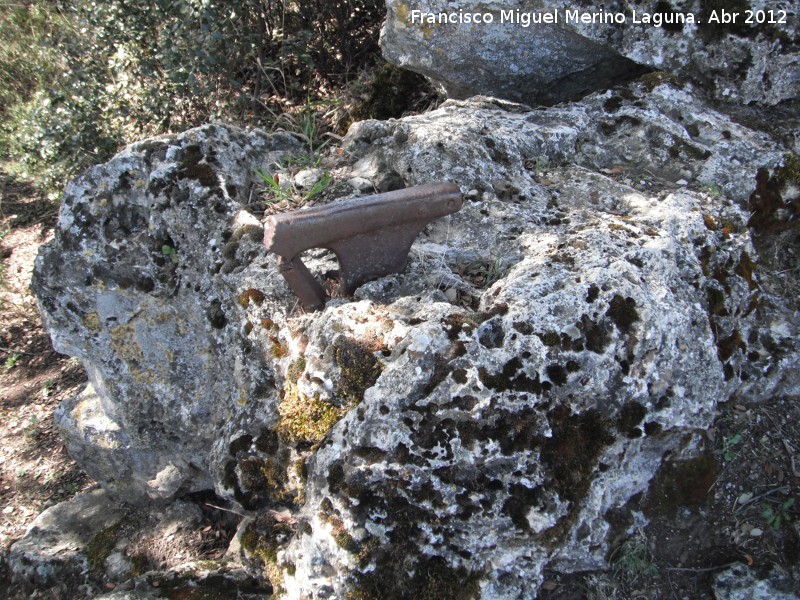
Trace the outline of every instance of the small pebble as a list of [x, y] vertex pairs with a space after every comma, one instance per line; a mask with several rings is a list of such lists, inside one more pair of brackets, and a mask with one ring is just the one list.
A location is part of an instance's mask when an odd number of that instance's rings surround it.
[[363, 177], [353, 177], [348, 180], [349, 185], [354, 189], [358, 191], [365, 192], [369, 192], [373, 191], [374, 187], [371, 181]]

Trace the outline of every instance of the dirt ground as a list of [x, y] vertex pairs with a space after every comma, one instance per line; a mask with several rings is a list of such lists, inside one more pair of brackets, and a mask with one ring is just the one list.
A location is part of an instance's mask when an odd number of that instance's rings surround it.
[[45, 508], [74, 496], [92, 484], [67, 455], [53, 422], [53, 413], [61, 401], [79, 392], [85, 384], [87, 378], [78, 362], [54, 352], [48, 336], [44, 332], [35, 302], [29, 290], [30, 277], [38, 247], [51, 237], [56, 218], [56, 206], [36, 192], [28, 183], [16, 180], [0, 171], [0, 351], [0, 492], [0, 546], [4, 550], [15, 540], [21, 537], [31, 520]]
[[[714, 576], [732, 564], [741, 563], [761, 575], [775, 565], [791, 568], [800, 560], [800, 530], [796, 500], [800, 486], [800, 405], [797, 398], [775, 398], [767, 404], [720, 404], [714, 427], [702, 434], [705, 452], [695, 460], [666, 462], [647, 496], [633, 498], [623, 513], [640, 512], [650, 523], [637, 529], [621, 518], [619, 537], [610, 556], [612, 566], [608, 571], [568, 576], [549, 573], [540, 596], [544, 600], [591, 598], [596, 600], [712, 598], [711, 587]], [[79, 392], [87, 379], [76, 360], [54, 353], [28, 287], [37, 248], [51, 237], [57, 208], [30, 185], [0, 171], [0, 424], [0, 566], [6, 550], [42, 510], [93, 486], [66, 453], [53, 423], [53, 413], [62, 400]], [[217, 516], [210, 513], [198, 539], [198, 552], [207, 557], [222, 549], [232, 532], [216, 525]], [[212, 535], [218, 543], [208, 543]]]

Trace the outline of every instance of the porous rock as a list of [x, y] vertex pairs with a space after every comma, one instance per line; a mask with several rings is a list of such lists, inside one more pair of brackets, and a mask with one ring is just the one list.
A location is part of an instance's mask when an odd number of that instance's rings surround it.
[[800, 583], [797, 579], [780, 567], [775, 566], [764, 576], [759, 576], [742, 564], [737, 564], [720, 573], [715, 577], [714, 586], [714, 597], [718, 600], [790, 600], [798, 597], [800, 593]]
[[69, 186], [62, 202], [59, 228], [53, 243], [44, 248], [36, 264], [32, 284], [56, 350], [79, 357], [87, 370], [91, 384], [84, 393], [62, 406], [56, 416], [68, 449], [89, 475], [129, 503], [171, 499], [179, 494], [214, 487], [209, 450], [238, 416], [263, 410], [274, 414], [273, 369], [259, 352], [249, 353], [242, 302], [258, 303], [258, 288], [278, 281], [273, 262], [267, 265], [260, 222], [252, 213], [254, 168], [265, 168], [300, 147], [288, 134], [271, 136], [213, 125], [176, 137], [167, 137], [132, 145], [108, 164], [95, 167]]
[[[11, 546], [8, 555], [8, 564], [12, 577], [13, 592], [24, 595], [35, 590], [55, 598], [95, 597], [100, 591], [129, 580], [133, 577], [167, 563], [175, 563], [182, 555], [181, 543], [188, 537], [194, 539], [201, 520], [200, 510], [194, 503], [179, 500], [165, 507], [140, 509], [120, 501], [104, 490], [95, 489], [46, 510], [35, 519], [22, 539]], [[165, 540], [174, 540], [177, 550], [170, 552], [163, 547]], [[237, 569], [234, 564], [227, 569]]]
[[[570, 571], [604, 566], [610, 541], [634, 521], [619, 518], [618, 509], [647, 486], [666, 454], [691, 457], [721, 400], [799, 392], [796, 317], [775, 307], [759, 287], [758, 258], [750, 240], [744, 207], [757, 185], [756, 172], [777, 170], [786, 160], [783, 149], [768, 137], [735, 124], [699, 101], [691, 87], [643, 82], [544, 112], [487, 98], [447, 103], [434, 112], [391, 122], [365, 121], [352, 127], [344, 146], [352, 161], [333, 176], [418, 184], [453, 180], [469, 193], [461, 211], [431, 224], [414, 244], [406, 271], [365, 284], [350, 298], [333, 298], [320, 313], [302, 314], [260, 242], [250, 239], [259, 215], [250, 202], [249, 173], [268, 162], [268, 152], [292, 151], [291, 140], [215, 126], [166, 139], [160, 159], [147, 158], [138, 144], [72, 185], [63, 204], [59, 234], [37, 263], [35, 287], [57, 348], [76, 353], [87, 366], [94, 388], [63, 408], [61, 422], [71, 449], [108, 489], [139, 498], [164, 498], [207, 486], [250, 512], [237, 539], [247, 566], [289, 597], [438, 597], [457, 588], [462, 597], [534, 598], [545, 568]], [[188, 145], [205, 175], [201, 180], [179, 177]], [[336, 268], [336, 261], [321, 250], [303, 257], [315, 273]], [[120, 233], [113, 225], [134, 212], [139, 226]], [[127, 169], [144, 183], [119, 189]]]
[[[703, 84], [717, 99], [773, 105], [797, 97], [800, 90], [800, 58], [797, 53], [798, 21], [795, 6], [784, 1], [719, 3], [700, 0], [625, 2], [581, 2], [516, 0], [512, 2], [460, 0], [387, 0], [387, 19], [382, 30], [381, 44], [385, 58], [394, 64], [422, 73], [441, 85], [452, 98], [463, 98], [480, 93], [531, 104], [551, 104], [608, 87], [643, 68], [663, 70]], [[436, 15], [443, 13], [456, 16], [456, 23], [423, 22], [415, 11]], [[525, 23], [525, 14], [558, 14], [558, 23]], [[490, 14], [494, 19], [492, 23], [458, 22], [459, 15]], [[722, 12], [739, 14], [735, 23], [709, 22], [714, 10], [719, 16]], [[609, 16], [624, 16], [624, 22], [607, 21]], [[751, 24], [746, 23], [748, 9], [754, 13]], [[571, 20], [568, 13], [579, 15]]]

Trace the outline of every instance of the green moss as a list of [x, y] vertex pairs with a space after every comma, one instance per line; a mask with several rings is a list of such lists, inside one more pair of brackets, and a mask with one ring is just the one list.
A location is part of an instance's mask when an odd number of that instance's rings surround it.
[[382, 370], [382, 364], [378, 361], [370, 347], [366, 344], [350, 338], [339, 336], [334, 343], [334, 359], [341, 372], [338, 384], [338, 391], [350, 402], [359, 403], [363, 398], [364, 392], [375, 384]]
[[630, 436], [633, 430], [638, 427], [643, 420], [647, 413], [645, 407], [641, 404], [635, 401], [631, 401], [624, 404], [621, 408], [616, 423], [618, 432]]
[[264, 234], [264, 230], [261, 226], [253, 224], [247, 224], [237, 229], [233, 232], [232, 239], [238, 242], [243, 238], [247, 237], [254, 242], [261, 242]]
[[639, 321], [639, 315], [635, 308], [636, 304], [634, 299], [630, 297], [624, 298], [616, 293], [610, 302], [609, 308], [606, 314], [615, 324], [621, 333], [628, 334], [633, 324]]
[[269, 515], [262, 515], [248, 525], [241, 537], [241, 547], [249, 555], [259, 560], [262, 564], [266, 575], [273, 587], [276, 595], [281, 595], [283, 579], [282, 567], [278, 563], [277, 555], [282, 545], [288, 542], [294, 533], [294, 529], [287, 523], [278, 521]]
[[695, 507], [704, 505], [708, 500], [708, 493], [715, 480], [717, 471], [717, 463], [713, 456], [704, 454], [699, 457], [680, 461], [665, 461], [656, 474], [650, 487], [645, 505], [645, 514], [649, 516], [663, 515], [670, 516], [676, 514], [681, 507]]
[[669, 83], [674, 85], [677, 87], [682, 87], [683, 83], [677, 76], [663, 71], [654, 71], [645, 74], [639, 77], [639, 81], [643, 84], [648, 92], [652, 92], [656, 87], [662, 84]]
[[271, 352], [274, 358], [279, 359], [285, 357], [289, 353], [288, 349], [286, 345], [282, 343], [278, 337], [274, 335], [270, 335], [269, 340], [272, 346]]
[[706, 293], [709, 313], [714, 316], [726, 316], [728, 312], [725, 306], [726, 297], [723, 291], [713, 287], [708, 287]]
[[179, 170], [177, 175], [181, 179], [191, 179], [199, 181], [202, 186], [215, 188], [219, 186], [219, 182], [216, 174], [209, 164], [201, 162], [203, 158], [202, 151], [199, 145], [191, 145], [184, 148]]
[[276, 431], [285, 439], [291, 442], [314, 444], [321, 442], [330, 430], [352, 406], [351, 405], [337, 406], [319, 399], [319, 397], [308, 397], [301, 393], [294, 382], [287, 381], [284, 391], [284, 396], [278, 408], [280, 419]]
[[338, 546], [347, 552], [354, 554], [358, 552], [360, 548], [359, 544], [356, 541], [344, 528], [334, 530], [333, 535], [335, 541]]
[[576, 415], [567, 407], [563, 405], [548, 413], [552, 436], [544, 439], [541, 452], [542, 462], [548, 467], [552, 481], [552, 485], [561, 498], [574, 502], [581, 499], [590, 485], [590, 477], [603, 450], [614, 441], [608, 420], [595, 409]]
[[418, 600], [467, 600], [480, 597], [480, 574], [470, 571], [463, 567], [454, 567], [438, 556], [431, 557], [422, 556], [413, 565], [413, 571], [410, 576], [403, 572], [403, 560], [391, 566], [383, 565], [369, 572], [357, 575], [355, 583], [347, 596], [347, 600], [400, 600], [411, 598]]
[[581, 317], [581, 326], [585, 341], [585, 348], [598, 354], [602, 354], [610, 342], [608, 334], [602, 322], [598, 323], [585, 314]]
[[553, 332], [547, 332], [545, 333], [538, 333], [537, 335], [541, 340], [545, 346], [552, 347], [559, 346], [561, 342], [561, 337], [559, 333]]
[[305, 358], [302, 355], [289, 365], [287, 372], [287, 379], [293, 383], [297, 383], [305, 370], [306, 364]]
[[522, 361], [519, 357], [515, 357], [505, 363], [500, 373], [491, 373], [484, 367], [479, 367], [478, 372], [479, 379], [483, 385], [499, 392], [505, 391], [510, 389], [538, 394], [542, 392], [542, 386], [537, 373], [532, 380], [524, 370]]
[[239, 483], [244, 490], [257, 493], [265, 493], [272, 502], [285, 502], [290, 494], [286, 487], [287, 481], [285, 469], [281, 465], [271, 458], [263, 460], [255, 457], [248, 457], [238, 463], [240, 476]]
[[98, 575], [105, 571], [105, 561], [113, 552], [115, 547], [122, 535], [123, 525], [124, 521], [120, 521], [95, 534], [86, 546], [86, 555], [89, 566], [94, 573]]

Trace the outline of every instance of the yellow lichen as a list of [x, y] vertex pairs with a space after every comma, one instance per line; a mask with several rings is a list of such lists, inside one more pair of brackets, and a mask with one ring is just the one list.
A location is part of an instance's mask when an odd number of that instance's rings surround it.
[[111, 345], [117, 355], [128, 364], [133, 363], [141, 364], [144, 359], [144, 354], [142, 348], [135, 339], [136, 331], [135, 327], [129, 323], [110, 328], [109, 332], [111, 336]]
[[86, 328], [91, 331], [99, 331], [101, 328], [100, 318], [97, 312], [93, 312], [86, 314], [83, 320]]

